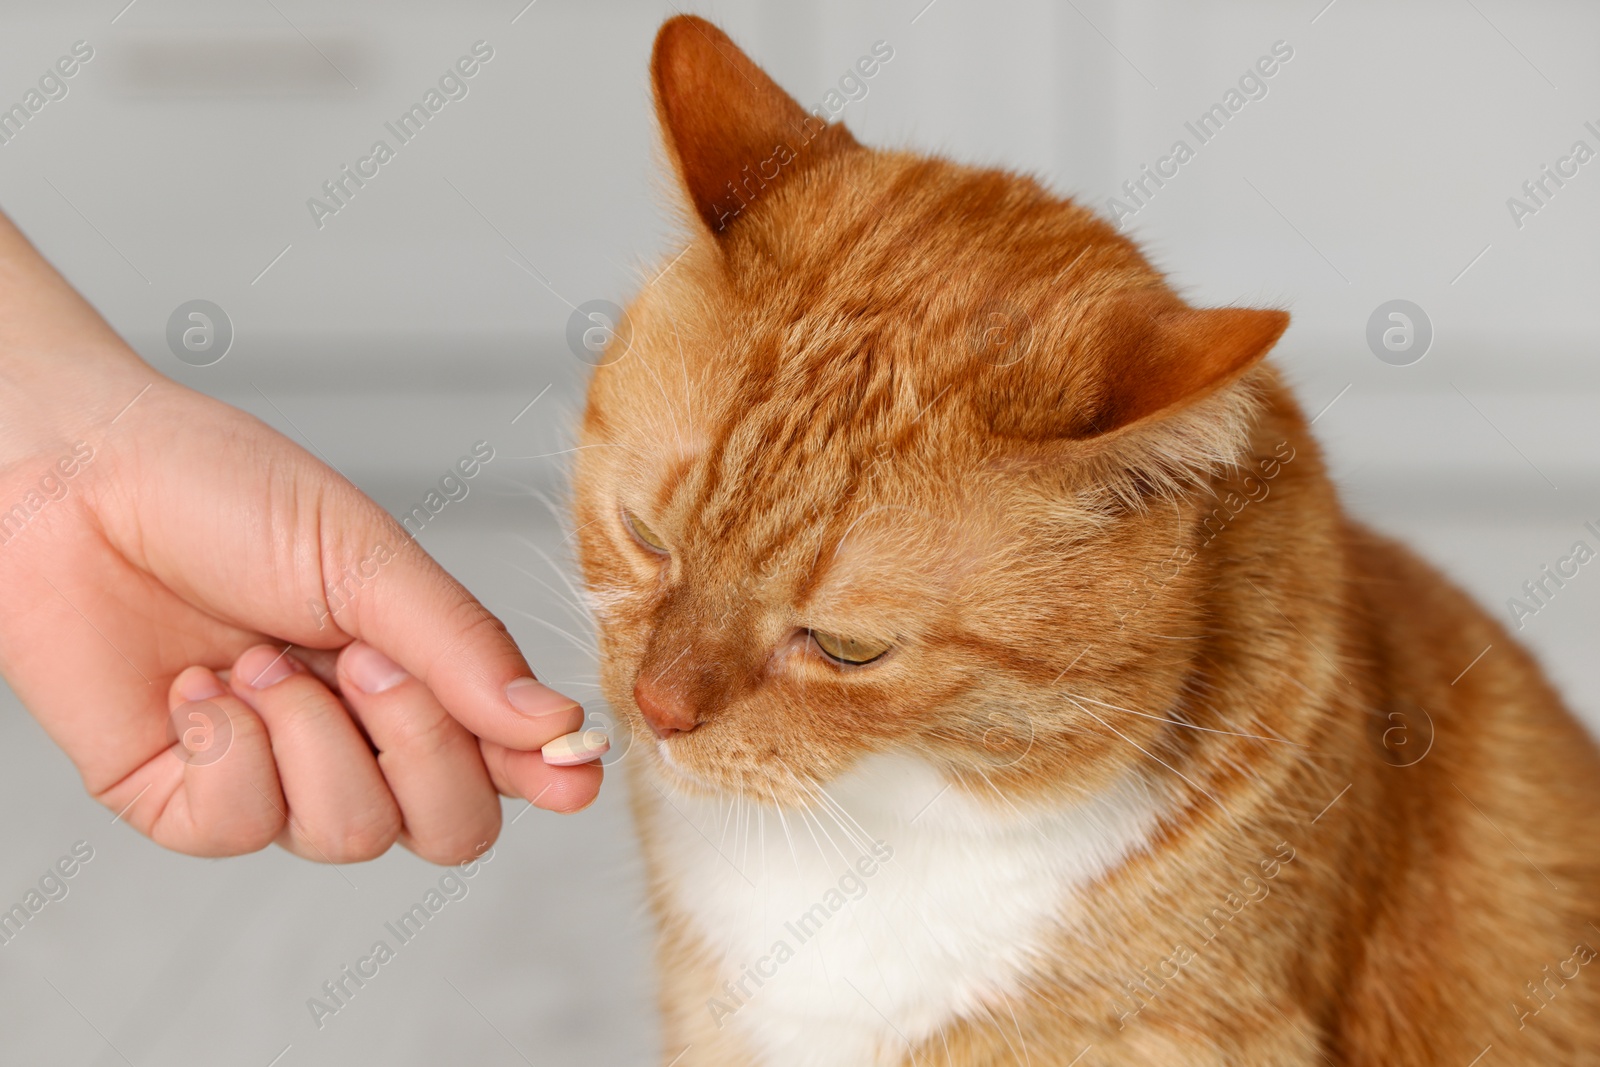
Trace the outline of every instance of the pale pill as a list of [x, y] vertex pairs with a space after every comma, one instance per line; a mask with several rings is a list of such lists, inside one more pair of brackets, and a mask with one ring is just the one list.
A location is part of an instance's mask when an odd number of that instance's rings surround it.
[[587, 763], [605, 754], [610, 749], [610, 740], [605, 730], [594, 727], [557, 737], [542, 747], [541, 752], [546, 763], [557, 766], [567, 766]]

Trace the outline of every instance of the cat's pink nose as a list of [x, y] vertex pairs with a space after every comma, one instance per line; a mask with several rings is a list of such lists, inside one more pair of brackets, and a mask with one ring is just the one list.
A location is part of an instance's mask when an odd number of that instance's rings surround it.
[[666, 739], [678, 734], [691, 731], [700, 725], [694, 711], [682, 697], [657, 684], [652, 684], [642, 677], [635, 683], [634, 694], [636, 704], [644, 718], [658, 738]]

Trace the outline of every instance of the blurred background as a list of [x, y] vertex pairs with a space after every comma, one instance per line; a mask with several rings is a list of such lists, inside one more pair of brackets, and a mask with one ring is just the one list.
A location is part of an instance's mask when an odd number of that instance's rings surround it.
[[[649, 0], [337, 3], [302, 0], [74, 0], [45, 4], [0, 3], [0, 108], [22, 102], [61, 57], [93, 51], [27, 121], [0, 122], [0, 205], [157, 369], [244, 408], [311, 448], [397, 514], [409, 510], [476, 441], [490, 441], [497, 456], [419, 539], [510, 625], [544, 678], [581, 698], [594, 693], [595, 664], [565, 583], [575, 577], [559, 515], [568, 447], [589, 364], [566, 341], [573, 309], [591, 300], [623, 301], [676, 250], [675, 211], [658, 168], [645, 68], [655, 27], [679, 8]], [[1344, 0], [775, 2], [690, 4], [718, 22], [807, 107], [839, 99], [842, 119], [862, 140], [1022, 170], [1119, 218], [1193, 302], [1279, 304], [1295, 317], [1275, 356], [1311, 413], [1353, 512], [1410, 541], [1509, 624], [1508, 600], [1600, 523], [1600, 161], [1600, 8], [1572, 0]], [[73, 768], [8, 694], [0, 723], [0, 907], [9, 907], [80, 840], [94, 850], [69, 889], [0, 950], [0, 1062], [24, 1064], [649, 1063], [658, 1055], [642, 894], [619, 773], [595, 808], [567, 819], [507, 806], [508, 825], [491, 863], [336, 1015], [317, 1024], [306, 1004], [436, 883], [441, 872], [400, 851], [349, 869], [311, 865], [276, 850], [219, 862], [165, 854], [85, 797]], [[1600, 569], [1585, 568], [1520, 629], [1582, 717], [1600, 723]], [[493, 51], [457, 95], [332, 213], [307, 206], [359, 159], [478, 41]], [[220, 307], [233, 334], [222, 358], [169, 345], [168, 320], [194, 299]], [[1124, 191], [1181, 140], [1195, 151], [1163, 184]], [[894, 53], [870, 80], [840, 81], [880, 41]], [[1187, 127], [1220, 103], [1229, 118], [1203, 141]]]

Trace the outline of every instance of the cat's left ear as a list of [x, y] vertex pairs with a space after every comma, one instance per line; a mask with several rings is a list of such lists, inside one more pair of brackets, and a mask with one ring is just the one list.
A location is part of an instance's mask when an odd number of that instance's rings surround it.
[[682, 14], [667, 21], [658, 32], [651, 61], [651, 74], [658, 120], [679, 177], [697, 214], [713, 234], [722, 235], [777, 182], [790, 180], [802, 167], [833, 152], [860, 147], [847, 130], [808, 113], [710, 21]]
[[1265, 357], [1288, 326], [1290, 316], [1282, 310], [1233, 307], [1199, 309], [1181, 305], [1153, 311], [1136, 305], [1119, 316], [1123, 326], [1119, 345], [1112, 345], [1103, 372], [1104, 389], [1090, 416], [1089, 435], [1098, 435], [1157, 418], [1197, 402], [1237, 381]]
[[1004, 436], [1038, 442], [1111, 438], [1174, 415], [1237, 382], [1266, 356], [1289, 324], [1289, 315], [1281, 310], [1244, 308], [1194, 308], [1160, 290], [1118, 294], [1108, 299], [1094, 315], [1074, 328], [1072, 340], [1058, 349], [1046, 348], [1041, 363], [1025, 359], [1008, 366], [993, 384], [990, 425]]

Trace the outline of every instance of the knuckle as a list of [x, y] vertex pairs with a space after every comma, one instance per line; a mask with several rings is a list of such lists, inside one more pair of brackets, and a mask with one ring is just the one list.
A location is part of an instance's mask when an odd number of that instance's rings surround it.
[[454, 609], [451, 619], [454, 636], [439, 659], [448, 663], [462, 648], [497, 643], [515, 649], [507, 625], [477, 600], [467, 595]]
[[477, 857], [483, 849], [491, 845], [497, 838], [501, 826], [497, 804], [492, 818], [486, 817], [475, 824], [470, 824], [446, 835], [423, 838], [414, 838], [407, 843], [411, 851], [428, 862], [443, 866], [460, 864]]
[[383, 726], [383, 752], [403, 754], [405, 758], [430, 762], [459, 743], [464, 729], [441, 708], [398, 714]]
[[362, 862], [374, 859], [386, 853], [398, 838], [402, 827], [400, 815], [393, 805], [387, 805], [370, 812], [364, 817], [339, 827], [316, 832], [306, 832], [305, 837], [322, 857], [335, 864]]
[[344, 710], [336, 696], [314, 675], [307, 671], [292, 676], [273, 688], [281, 692], [283, 703], [292, 709], [296, 721], [309, 725], [320, 726], [328, 720], [344, 716]]
[[263, 805], [254, 816], [235, 825], [230, 835], [231, 844], [238, 850], [232, 854], [245, 854], [262, 850], [274, 842], [282, 834], [287, 821], [283, 814], [275, 808]]

